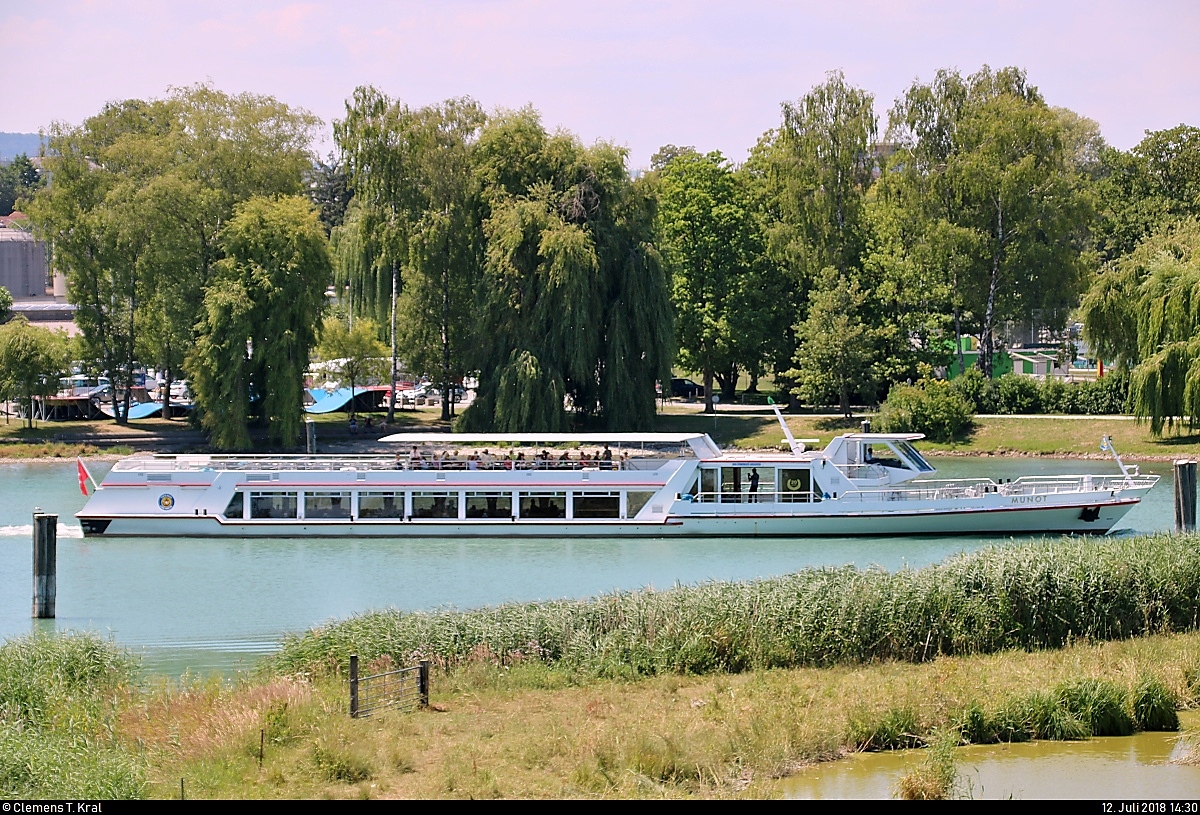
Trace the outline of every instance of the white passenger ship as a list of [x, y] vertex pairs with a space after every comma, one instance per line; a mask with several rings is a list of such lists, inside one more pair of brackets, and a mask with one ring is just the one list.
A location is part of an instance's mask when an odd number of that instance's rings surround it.
[[998, 482], [987, 478], [933, 480], [935, 470], [912, 445], [920, 434], [850, 433], [835, 437], [823, 450], [810, 450], [788, 433], [789, 452], [722, 452], [707, 434], [396, 434], [383, 439], [403, 449], [395, 456], [256, 456], [192, 455], [136, 457], [117, 462], [78, 516], [85, 535], [281, 537], [455, 537], [466, 536], [575, 537], [939, 535], [993, 533], [1105, 533], [1158, 481], [1115, 459], [1121, 475], [1033, 476]]

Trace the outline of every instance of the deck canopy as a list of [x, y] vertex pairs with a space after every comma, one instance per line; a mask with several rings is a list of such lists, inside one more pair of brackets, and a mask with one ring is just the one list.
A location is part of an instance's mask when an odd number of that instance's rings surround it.
[[689, 445], [699, 457], [706, 458], [720, 456], [720, 450], [707, 434], [698, 433], [543, 433], [397, 433], [380, 438], [381, 442], [405, 444], [484, 445], [518, 444], [545, 445], [571, 444], [608, 445]]

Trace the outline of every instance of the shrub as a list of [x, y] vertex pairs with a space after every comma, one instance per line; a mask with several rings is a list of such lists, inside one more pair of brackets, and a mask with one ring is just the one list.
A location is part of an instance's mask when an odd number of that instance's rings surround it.
[[1036, 413], [1041, 410], [1039, 380], [1013, 373], [1008, 373], [995, 380], [994, 412], [1000, 414], [1025, 414]]
[[1078, 385], [1069, 385], [1061, 379], [1051, 377], [1041, 383], [1040, 388], [1039, 401], [1043, 412], [1050, 414], [1074, 414], [1079, 412], [1079, 401], [1078, 397], [1082, 386]]
[[898, 385], [893, 387], [882, 407], [877, 421], [884, 432], [917, 432], [937, 441], [949, 441], [960, 436], [971, 426], [973, 413], [971, 403], [947, 383], [935, 380], [924, 380], [916, 386]]
[[1093, 382], [1085, 383], [1079, 386], [1079, 412], [1090, 415], [1124, 414], [1129, 412], [1129, 392], [1130, 378], [1127, 371], [1108, 375]]
[[1128, 374], [1124, 372], [1110, 375], [1096, 381], [1071, 384], [1052, 378], [1042, 382], [1039, 388], [1040, 409], [1044, 413], [1098, 415], [1119, 414], [1129, 412], [1127, 403], [1129, 380]]
[[993, 393], [994, 385], [978, 368], [972, 366], [951, 382], [951, 387], [971, 405], [974, 413], [987, 413], [992, 412]]

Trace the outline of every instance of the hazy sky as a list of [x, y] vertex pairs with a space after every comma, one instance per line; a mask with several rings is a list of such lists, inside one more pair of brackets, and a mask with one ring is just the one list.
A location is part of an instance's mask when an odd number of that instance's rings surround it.
[[442, 0], [426, 2], [286, 2], [268, 1], [146, 2], [139, 0], [2, 0], [0, 27], [5, 78], [0, 87], [0, 131], [35, 131], [55, 120], [79, 123], [109, 100], [163, 96], [168, 87], [208, 81], [222, 91], [268, 94], [333, 121], [356, 85], [371, 84], [415, 107], [455, 96], [472, 96], [488, 109], [534, 105], [549, 128], [564, 127], [588, 143], [600, 138], [628, 146], [633, 167], [643, 167], [662, 144], [692, 145], [740, 160], [763, 132], [779, 123], [781, 101], [798, 99], [832, 69], [843, 69], [849, 82], [874, 94], [883, 129], [891, 103], [915, 80], [929, 81], [939, 68], [1022, 67], [1052, 105], [1065, 106], [1098, 121], [1108, 142], [1123, 149], [1138, 143], [1145, 131], [1200, 122], [1200, 3], [1177, 0], [1129, 2], [906, 0], [795, 2], [677, 0], [575, 3], [534, 0]]

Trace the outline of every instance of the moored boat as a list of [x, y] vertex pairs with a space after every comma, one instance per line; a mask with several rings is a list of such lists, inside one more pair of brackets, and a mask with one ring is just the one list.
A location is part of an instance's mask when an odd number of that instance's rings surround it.
[[817, 451], [792, 437], [785, 428], [788, 452], [724, 452], [705, 434], [395, 434], [382, 440], [402, 448], [396, 455], [247, 456], [195, 455], [136, 457], [118, 461], [77, 516], [86, 535], [228, 536], [233, 537], [465, 537], [469, 536], [568, 537], [951, 535], [959, 534], [1106, 533], [1134, 506], [1159, 478], [1125, 465], [1113, 451], [1119, 475], [1028, 476], [1001, 482], [987, 478], [935, 479], [935, 468], [912, 446], [921, 434], [847, 432]]

